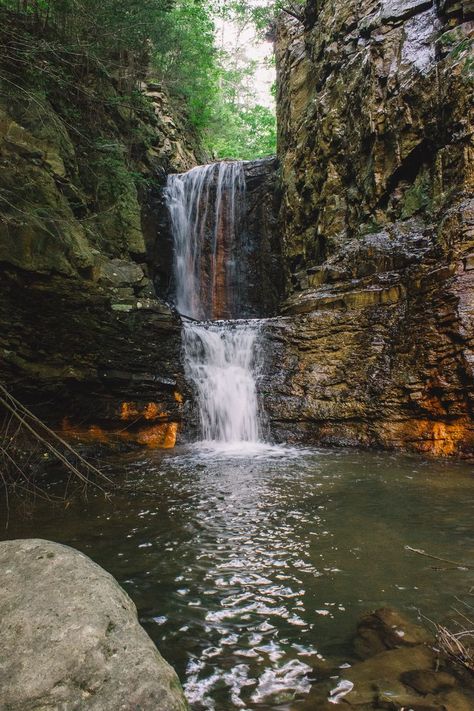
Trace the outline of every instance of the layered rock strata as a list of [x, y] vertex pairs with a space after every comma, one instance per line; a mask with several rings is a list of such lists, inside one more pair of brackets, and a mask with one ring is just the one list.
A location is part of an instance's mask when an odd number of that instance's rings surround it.
[[289, 296], [282, 310], [288, 316], [271, 324], [268, 331], [277, 376], [266, 383], [268, 412], [280, 437], [329, 443], [395, 447], [436, 454], [472, 453], [474, 445], [473, 415], [474, 353], [474, 231], [472, 115], [472, 56], [473, 8], [468, 2], [434, 4], [429, 1], [365, 0], [361, 3], [307, 2], [304, 23], [288, 18], [280, 23], [276, 45], [279, 82], [278, 110], [282, 191], [282, 236]]

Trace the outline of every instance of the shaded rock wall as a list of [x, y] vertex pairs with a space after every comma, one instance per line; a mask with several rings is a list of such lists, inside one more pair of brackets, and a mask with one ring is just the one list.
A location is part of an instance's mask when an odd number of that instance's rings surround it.
[[282, 311], [288, 316], [270, 324], [267, 333], [273, 345], [272, 365], [278, 374], [265, 383], [267, 405], [273, 425], [281, 437], [310, 441], [399, 447], [437, 454], [469, 453], [473, 451], [474, 232], [472, 114], [472, 8], [467, 2], [434, 4], [429, 1], [365, 0], [361, 2], [308, 1], [304, 24], [289, 18], [280, 23], [276, 45], [279, 86], [278, 102], [280, 155], [283, 191], [281, 217], [288, 297]]
[[249, 315], [259, 317], [277, 314], [284, 289], [284, 275], [282, 267], [280, 231], [279, 232], [278, 214], [280, 205], [278, 163], [275, 158], [244, 162], [244, 169], [246, 184], [246, 203], [247, 215], [246, 224], [249, 268], [248, 301]]
[[[78, 73], [57, 87], [54, 73], [25, 71], [12, 55], [3, 57], [0, 95], [0, 378], [15, 394], [53, 424], [61, 420], [66, 430], [77, 428], [103, 436], [97, 426], [125, 431], [133, 440], [169, 446], [175, 439], [184, 385], [180, 362], [180, 326], [168, 307], [157, 295], [153, 281], [157, 235], [156, 204], [168, 170], [186, 170], [203, 159], [193, 134], [161, 88], [152, 82], [142, 84], [142, 91], [131, 96], [122, 91], [118, 82], [96, 69], [66, 64], [64, 70]], [[3, 24], [2, 47], [8, 42], [8, 23]], [[28, 35], [30, 29], [13, 28]], [[45, 56], [45, 67], [52, 58]]]
[[[278, 162], [275, 157], [242, 162], [246, 190], [239, 198], [238, 212], [239, 218], [238, 241], [227, 245], [229, 234], [234, 234], [227, 224], [224, 231], [215, 232], [215, 210], [217, 198], [217, 174], [209, 176], [210, 181], [203, 193], [208, 199], [208, 207], [204, 209], [206, 226], [202, 233], [202, 264], [201, 283], [203, 288], [202, 301], [210, 300], [212, 279], [209, 270], [215, 269], [215, 282], [219, 287], [220, 294], [215, 295], [214, 318], [251, 317], [259, 317], [277, 314], [284, 289], [284, 280], [281, 258], [281, 244], [278, 219], [280, 205], [279, 193]], [[154, 264], [153, 270], [156, 288], [160, 294], [171, 301], [175, 300], [176, 286], [173, 271], [173, 239], [164, 189], [155, 206], [155, 239], [150, 251]], [[223, 193], [220, 198], [221, 211], [226, 214], [222, 206], [229, 197], [228, 187], [222, 185]], [[234, 276], [230, 278], [228, 261], [231, 257], [235, 259]], [[156, 223], [161, 228], [156, 232]], [[230, 298], [232, 305], [226, 303]]]

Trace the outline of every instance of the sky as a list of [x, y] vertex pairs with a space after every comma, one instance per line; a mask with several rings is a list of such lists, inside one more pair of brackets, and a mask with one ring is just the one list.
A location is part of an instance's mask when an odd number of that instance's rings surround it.
[[237, 54], [239, 64], [242, 65], [254, 61], [258, 63], [252, 83], [255, 94], [255, 102], [274, 109], [274, 100], [271, 94], [271, 87], [275, 80], [276, 74], [274, 66], [271, 66], [273, 55], [273, 46], [271, 42], [263, 40], [257, 36], [254, 26], [250, 25], [242, 29], [234, 22], [219, 20], [216, 24], [216, 33], [218, 46], [233, 54]]

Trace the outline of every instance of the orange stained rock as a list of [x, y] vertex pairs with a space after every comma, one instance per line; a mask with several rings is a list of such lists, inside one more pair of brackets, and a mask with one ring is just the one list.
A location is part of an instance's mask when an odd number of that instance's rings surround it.
[[177, 391], [175, 391], [174, 394], [174, 398], [176, 402], [180, 404], [183, 403], [183, 395]]
[[103, 443], [107, 443], [110, 438], [108, 432], [97, 425], [93, 425], [86, 427], [76, 426], [72, 425], [68, 417], [66, 417], [62, 420], [61, 427], [61, 432], [72, 437], [78, 438], [84, 441], [94, 441]]
[[163, 419], [168, 416], [166, 412], [162, 410], [161, 406], [154, 402], [149, 402], [141, 410], [135, 402], [122, 402], [120, 410], [120, 418], [125, 421], [136, 420], [142, 417], [146, 420], [151, 421], [149, 420]]
[[161, 412], [157, 404], [153, 402], [149, 402], [145, 407], [143, 411], [143, 417], [147, 420], [151, 420], [156, 419], [159, 417], [165, 417], [166, 415], [165, 413]]
[[150, 448], [158, 448], [167, 449], [174, 448], [177, 439], [178, 425], [177, 423], [163, 423], [163, 424], [152, 426], [140, 431], [137, 436], [137, 442]]
[[435, 422], [433, 425], [433, 453], [438, 456], [448, 456], [456, 453], [458, 443], [463, 439], [467, 429], [461, 424], [453, 424], [447, 425], [441, 422]]
[[[140, 445], [155, 449], [172, 449], [176, 444], [178, 429], [178, 423], [172, 422], [164, 422], [144, 427], [137, 431], [126, 429], [104, 429], [97, 425], [84, 426], [71, 424], [69, 418], [65, 417], [61, 424], [61, 432], [65, 435], [84, 442], [98, 442], [104, 444], [112, 443], [113, 441], [122, 440], [129, 442], [135, 442]], [[158, 409], [150, 408], [148, 420], [164, 416]], [[132, 412], [134, 408], [127, 408], [126, 413]]]
[[447, 423], [425, 419], [410, 421], [404, 424], [398, 434], [402, 442], [410, 443], [417, 451], [436, 456], [450, 456], [456, 454], [461, 446], [470, 440], [469, 428], [466, 421], [458, 420], [455, 422]]
[[127, 420], [136, 419], [139, 415], [138, 409], [135, 403], [129, 402], [122, 402], [121, 407], [120, 416], [122, 420], [127, 421]]

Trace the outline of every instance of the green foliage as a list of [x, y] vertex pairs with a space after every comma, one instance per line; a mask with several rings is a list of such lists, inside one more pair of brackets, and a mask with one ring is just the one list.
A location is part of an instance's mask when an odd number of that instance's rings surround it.
[[229, 104], [224, 104], [217, 115], [213, 117], [215, 128], [211, 125], [204, 138], [208, 150], [218, 159], [242, 159], [247, 160], [269, 156], [276, 154], [276, 120], [274, 112], [266, 106], [257, 105], [239, 110]]
[[[271, 109], [260, 105], [252, 94], [255, 66], [250, 60], [245, 67], [235, 65], [225, 53], [216, 48], [214, 19], [219, 18], [265, 27], [281, 6], [282, 0], [263, 0], [257, 3], [247, 0], [100, 0], [12, 0], [0, 0], [0, 25], [6, 10], [13, 32], [0, 49], [6, 58], [5, 66], [12, 72], [2, 80], [43, 90], [59, 105], [75, 86], [85, 86], [84, 78], [90, 71], [116, 81], [117, 94], [100, 98], [125, 122], [131, 110], [147, 112], [140, 107], [141, 95], [137, 88], [151, 68], [153, 77], [184, 107], [189, 120], [215, 157], [253, 158], [274, 153], [276, 140], [275, 118]], [[90, 121], [97, 124], [108, 119], [95, 100], [82, 93], [77, 99], [90, 106]], [[19, 44], [15, 38], [15, 23], [29, 32], [34, 41]], [[62, 111], [70, 124], [76, 124], [74, 103]], [[17, 57], [8, 68], [9, 54]]]
[[237, 19], [243, 22], [250, 22], [261, 32], [266, 32], [281, 12], [285, 12], [299, 19], [303, 20], [304, 8], [306, 0], [217, 0], [216, 7], [216, 11], [222, 16], [227, 19]]
[[214, 43], [214, 24], [208, 3], [191, 0], [178, 0], [169, 12], [159, 28], [155, 25], [151, 38], [153, 47], [152, 63], [155, 74], [170, 92], [182, 97], [185, 101], [191, 123], [200, 131], [208, 125], [213, 111], [213, 106], [218, 89], [218, 68]]

